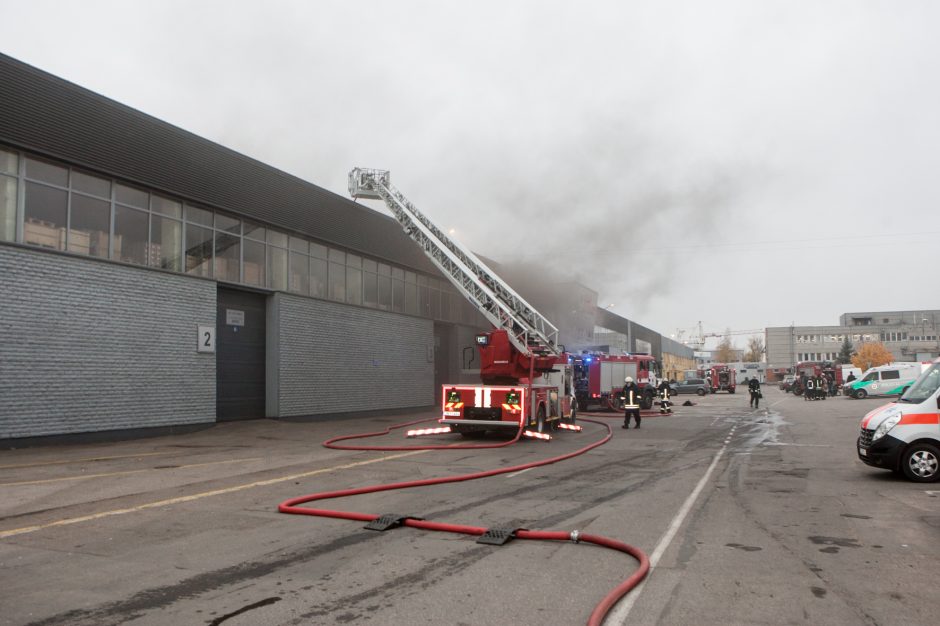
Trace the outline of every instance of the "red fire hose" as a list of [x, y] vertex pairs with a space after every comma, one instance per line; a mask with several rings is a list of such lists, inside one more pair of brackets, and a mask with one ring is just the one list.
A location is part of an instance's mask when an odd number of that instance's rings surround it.
[[[612, 436], [611, 429], [605, 422], [582, 418], [583, 421], [599, 424], [608, 430], [606, 436], [599, 440], [575, 451], [546, 459], [514, 466], [461, 475], [395, 483], [374, 485], [359, 488], [309, 494], [284, 501], [278, 507], [279, 512], [286, 513], [345, 519], [366, 522], [378, 519], [379, 515], [358, 512], [308, 508], [299, 505], [315, 501], [399, 489], [466, 481], [552, 464], [583, 454], [609, 441]], [[515, 537], [522, 539], [585, 542], [629, 554], [638, 561], [639, 565], [633, 574], [609, 592], [593, 610], [588, 621], [588, 626], [599, 626], [614, 604], [640, 582], [646, 575], [649, 569], [649, 561], [646, 555], [636, 547], [603, 536], [559, 531], [533, 531], [520, 529], [515, 532]], [[512, 440], [498, 444], [465, 444], [445, 446], [338, 446], [336, 442], [350, 439], [380, 436], [393, 430], [431, 420], [418, 420], [392, 426], [384, 431], [332, 438], [324, 443], [326, 447], [354, 450], [400, 450], [445, 449], [453, 450], [502, 447], [518, 442], [522, 432], [521, 427]], [[451, 532], [472, 535], [483, 535], [488, 529], [481, 527], [451, 524], [405, 518], [400, 525], [427, 530]]]

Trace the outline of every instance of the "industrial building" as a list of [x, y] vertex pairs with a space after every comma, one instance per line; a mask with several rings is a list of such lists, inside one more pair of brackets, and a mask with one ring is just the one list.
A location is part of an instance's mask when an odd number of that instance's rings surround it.
[[[0, 440], [107, 431], [114, 433], [196, 428], [219, 421], [255, 418], [326, 417], [433, 406], [443, 382], [475, 382], [479, 374], [472, 356], [473, 336], [489, 326], [427, 259], [394, 219], [250, 158], [9, 57], [0, 54]], [[579, 341], [590, 336], [596, 323], [647, 343], [658, 357], [663, 357], [659, 334], [597, 309], [595, 292], [583, 287], [565, 290], [580, 299], [575, 315], [561, 320], [562, 334]]]
[[940, 321], [940, 310], [910, 311], [846, 313], [840, 316], [838, 325], [826, 326], [804, 326], [770, 327], [765, 330], [765, 339], [767, 368], [778, 372], [788, 370], [797, 362], [835, 360], [847, 338], [856, 350], [864, 342], [881, 342], [894, 356], [896, 361], [922, 361], [940, 356], [940, 333], [937, 326]]

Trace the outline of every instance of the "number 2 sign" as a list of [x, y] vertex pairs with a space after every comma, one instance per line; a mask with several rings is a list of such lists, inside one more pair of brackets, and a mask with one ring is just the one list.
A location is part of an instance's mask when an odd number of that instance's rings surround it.
[[197, 344], [197, 352], [215, 353], [215, 326], [199, 325], [198, 327]]

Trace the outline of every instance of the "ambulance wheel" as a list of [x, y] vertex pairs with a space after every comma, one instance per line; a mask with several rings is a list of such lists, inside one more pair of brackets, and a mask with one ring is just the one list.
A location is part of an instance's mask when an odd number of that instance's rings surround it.
[[940, 449], [930, 444], [924, 443], [911, 445], [902, 456], [901, 466], [904, 473], [911, 481], [924, 483], [937, 481], [940, 476]]
[[696, 391], [697, 395], [701, 396], [705, 396], [707, 392], [703, 389], [702, 390], [701, 388]]
[[549, 426], [546, 420], [546, 415], [544, 406], [539, 406], [537, 413], [535, 430], [539, 433], [547, 433], [548, 428]]
[[854, 392], [854, 397], [857, 399], [865, 399], [867, 396], [867, 392], [863, 389], [859, 389]]

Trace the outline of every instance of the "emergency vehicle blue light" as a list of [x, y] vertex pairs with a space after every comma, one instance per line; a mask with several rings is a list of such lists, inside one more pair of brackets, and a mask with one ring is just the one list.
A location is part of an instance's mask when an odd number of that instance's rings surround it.
[[586, 361], [584, 362], [589, 363], [593, 360], [589, 357], [584, 360]]

